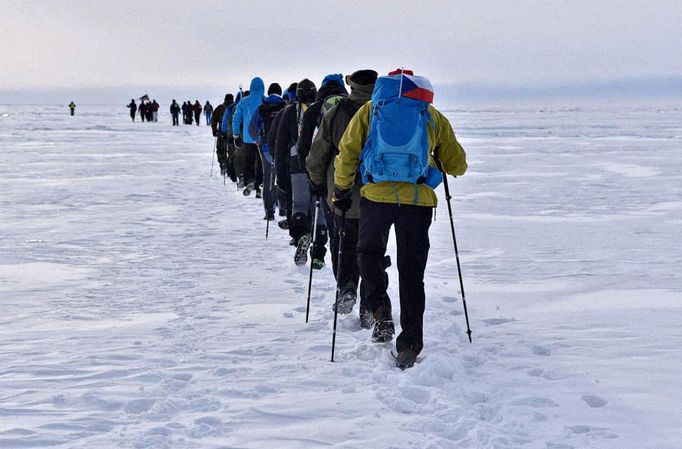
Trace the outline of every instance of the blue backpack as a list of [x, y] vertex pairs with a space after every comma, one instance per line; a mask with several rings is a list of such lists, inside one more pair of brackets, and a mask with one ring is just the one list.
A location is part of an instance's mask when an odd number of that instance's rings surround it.
[[363, 183], [398, 182], [428, 185], [434, 189], [442, 182], [442, 175], [436, 168], [429, 165], [428, 123], [432, 120], [427, 101], [406, 96], [401, 75], [378, 77], [372, 96], [372, 109], [368, 136], [360, 156], [361, 161], [360, 170]]

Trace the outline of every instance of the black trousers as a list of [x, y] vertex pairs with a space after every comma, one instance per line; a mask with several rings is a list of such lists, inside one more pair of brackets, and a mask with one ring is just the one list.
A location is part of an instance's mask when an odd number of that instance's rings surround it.
[[221, 170], [226, 168], [228, 155], [227, 154], [227, 144], [226, 140], [223, 136], [222, 133], [218, 133], [216, 144], [216, 149], [217, 159]]
[[243, 143], [241, 149], [243, 156], [244, 163], [243, 172], [245, 186], [252, 182], [257, 187], [256, 183], [258, 180], [262, 181], [262, 171], [260, 175], [256, 172], [257, 164], [257, 159], [259, 159], [259, 154], [257, 146], [251, 143]]
[[429, 245], [428, 231], [432, 220], [432, 208], [421, 206], [392, 204], [375, 202], [361, 198], [361, 216], [358, 239], [358, 258], [360, 275], [363, 280], [367, 307], [374, 312], [385, 302], [391, 303], [387, 293], [388, 281], [385, 270], [384, 259], [390, 228], [395, 225], [401, 313], [400, 319], [401, 333], [396, 340], [396, 350], [401, 351], [411, 347], [418, 353], [423, 349], [423, 316], [425, 308], [424, 273], [428, 257]]
[[179, 126], [179, 119], [178, 115], [180, 114], [172, 114], [172, 126]]

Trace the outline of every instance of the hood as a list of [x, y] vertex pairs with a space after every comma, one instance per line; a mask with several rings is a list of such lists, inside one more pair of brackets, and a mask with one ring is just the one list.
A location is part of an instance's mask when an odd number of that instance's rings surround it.
[[270, 95], [264, 99], [264, 103], [269, 104], [280, 104], [284, 102], [284, 101], [281, 96], [274, 94]]
[[335, 95], [343, 94], [348, 95], [348, 93], [344, 85], [335, 82], [331, 82], [322, 86], [318, 91], [316, 96], [316, 100], [323, 100], [330, 96]]
[[343, 76], [342, 74], [328, 74], [323, 80], [321, 86], [322, 87], [330, 83], [336, 83], [342, 86], [344, 85]]
[[251, 96], [258, 98], [262, 98], [264, 94], [265, 90], [264, 82], [260, 77], [256, 77], [252, 79], [249, 90]]

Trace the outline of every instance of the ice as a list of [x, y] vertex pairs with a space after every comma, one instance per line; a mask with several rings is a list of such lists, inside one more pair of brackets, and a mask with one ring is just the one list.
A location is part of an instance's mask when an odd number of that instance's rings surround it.
[[[124, 103], [114, 106], [79, 105], [74, 118], [59, 105], [0, 106], [0, 448], [46, 447], [91, 448], [432, 448], [678, 448], [682, 439], [682, 394], [679, 389], [682, 295], [680, 120], [682, 109], [674, 105], [642, 104], [444, 108], [469, 155], [470, 173], [449, 181], [474, 343], [467, 339], [446, 206], [441, 200], [431, 231], [431, 248], [426, 280], [425, 347], [414, 368], [403, 372], [394, 367], [392, 346], [369, 343], [370, 330], [359, 329], [357, 315], [339, 318], [335, 364], [329, 362], [335, 285], [329, 267], [314, 275], [310, 322], [304, 323], [308, 268], [294, 266], [286, 233], [273, 226], [266, 241], [261, 202], [245, 197], [211, 170], [213, 140], [206, 126], [171, 127], [164, 113], [156, 124], [130, 123]], [[396, 257], [391, 237], [390, 292], [398, 316]]]

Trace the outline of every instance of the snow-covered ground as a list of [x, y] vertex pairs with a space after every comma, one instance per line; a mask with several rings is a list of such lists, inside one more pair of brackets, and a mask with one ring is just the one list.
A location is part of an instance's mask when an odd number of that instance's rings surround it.
[[[310, 324], [304, 323], [307, 267], [295, 268], [286, 234], [275, 226], [266, 242], [262, 206], [210, 174], [212, 139], [206, 126], [171, 128], [167, 114], [156, 124], [130, 123], [124, 106], [80, 106], [72, 119], [64, 106], [0, 106], [0, 448], [311, 448], [544, 448], [679, 449], [682, 445], [681, 381], [682, 313], [682, 108], [643, 104], [622, 106], [485, 108], [446, 111], [469, 155], [470, 173], [450, 182], [474, 342], [467, 342], [445, 201], [441, 202], [431, 231], [432, 243], [426, 282], [425, 348], [419, 364], [404, 373], [393, 367], [389, 346], [374, 346], [353, 315], [340, 320], [335, 364], [329, 363], [334, 285], [330, 268], [315, 275]], [[397, 309], [397, 272], [390, 268], [392, 298]]]

